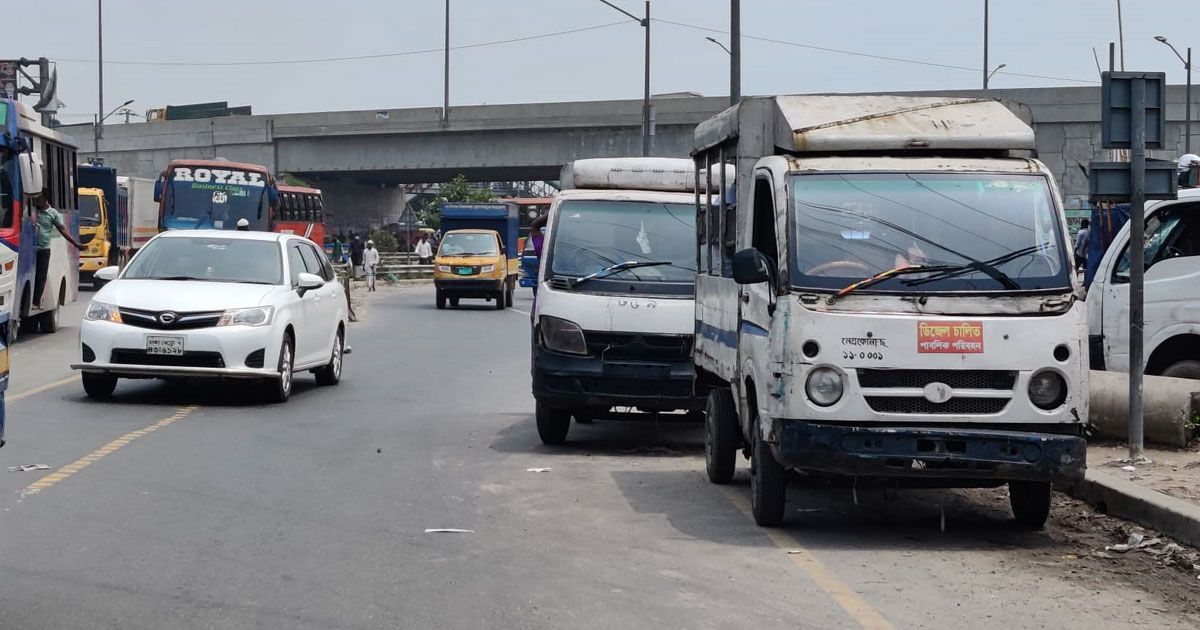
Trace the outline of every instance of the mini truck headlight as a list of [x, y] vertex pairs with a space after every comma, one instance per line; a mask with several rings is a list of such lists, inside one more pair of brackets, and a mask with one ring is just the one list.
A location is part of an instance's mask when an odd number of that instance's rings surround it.
[[566, 353], [583, 355], [587, 354], [586, 342], [581, 327], [575, 323], [564, 319], [551, 316], [542, 316], [540, 322], [540, 328], [543, 345], [549, 350]]
[[1049, 370], [1043, 370], [1032, 375], [1029, 382], [1028, 389], [1030, 400], [1037, 407], [1047, 410], [1054, 409], [1062, 405], [1066, 398], [1067, 392], [1067, 385], [1064, 379], [1059, 373]]
[[449, 273], [451, 271], [451, 267], [448, 265], [438, 265], [437, 267], [437, 271], [445, 273]]
[[839, 401], [843, 394], [844, 389], [841, 375], [833, 369], [825, 367], [819, 367], [811, 371], [806, 381], [806, 392], [810, 400], [819, 406], [828, 407]]
[[117, 306], [95, 301], [90, 301], [85, 314], [85, 320], [96, 321], [107, 321], [117, 323], [123, 322]]
[[494, 272], [496, 268], [496, 264], [488, 264], [490, 265], [485, 265], [481, 267], [481, 273], [490, 273]]
[[222, 315], [216, 325], [219, 327], [224, 326], [233, 326], [242, 325], [255, 327], [269, 325], [271, 321], [273, 313], [273, 307], [269, 306], [226, 310]]

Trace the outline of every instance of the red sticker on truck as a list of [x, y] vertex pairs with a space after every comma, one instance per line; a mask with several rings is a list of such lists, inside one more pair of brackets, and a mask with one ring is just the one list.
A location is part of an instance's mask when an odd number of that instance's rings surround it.
[[978, 321], [942, 322], [926, 322], [922, 321], [918, 323], [917, 338], [919, 353], [982, 353], [984, 349], [983, 342], [983, 323]]

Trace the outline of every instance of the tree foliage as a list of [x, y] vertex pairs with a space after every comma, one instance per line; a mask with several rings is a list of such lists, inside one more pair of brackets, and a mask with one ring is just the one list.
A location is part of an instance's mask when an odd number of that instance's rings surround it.
[[370, 234], [369, 239], [374, 241], [376, 247], [380, 252], [387, 253], [396, 252], [398, 249], [398, 241], [391, 233], [383, 229], [377, 229]]
[[442, 184], [437, 197], [428, 199], [423, 205], [419, 212], [420, 218], [427, 226], [436, 230], [440, 228], [440, 205], [444, 202], [486, 202], [493, 201], [496, 197], [490, 190], [473, 188], [464, 175], [460, 174], [449, 182]]

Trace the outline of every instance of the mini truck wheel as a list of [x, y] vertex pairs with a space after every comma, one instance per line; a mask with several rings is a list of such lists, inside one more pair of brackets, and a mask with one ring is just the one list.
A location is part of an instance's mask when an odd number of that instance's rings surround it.
[[547, 445], [559, 445], [564, 443], [570, 428], [571, 412], [567, 410], [550, 407], [539, 401], [536, 405], [535, 414], [538, 433], [542, 442]]
[[724, 387], [710, 390], [707, 397], [705, 425], [705, 456], [706, 470], [709, 480], [715, 484], [727, 484], [732, 480], [735, 470], [737, 450], [741, 443], [734, 399], [730, 389]]
[[772, 527], [779, 525], [783, 522], [786, 493], [786, 471], [775, 459], [769, 445], [758, 436], [758, 427], [755, 427], [751, 464], [751, 510], [756, 523], [761, 526]]
[[1041, 529], [1048, 518], [1051, 506], [1052, 491], [1050, 482], [1027, 481], [1009, 481], [1009, 491], [1010, 504], [1017, 523], [1020, 527], [1030, 529]]

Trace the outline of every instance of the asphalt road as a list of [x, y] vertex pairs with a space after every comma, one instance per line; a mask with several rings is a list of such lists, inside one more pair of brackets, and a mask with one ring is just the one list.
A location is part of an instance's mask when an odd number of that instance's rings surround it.
[[[951, 627], [1042, 628], [1197, 627], [1196, 607], [1152, 571], [1114, 572], [1078, 560], [1095, 542], [1056, 521], [1042, 534], [1014, 530], [1001, 492], [923, 491], [890, 496], [862, 487], [855, 506], [849, 487], [792, 486], [786, 529], [756, 528], [748, 514], [746, 470], [726, 489], [707, 484], [703, 471], [701, 430], [694, 426], [604, 423], [574, 427], [568, 447], [544, 448], [535, 434], [529, 390], [527, 293], [519, 295], [518, 310], [434, 310], [431, 288], [420, 286], [378, 293], [350, 333], [345, 379], [337, 388], [318, 388], [306, 374], [286, 405], [263, 406], [242, 388], [212, 384], [171, 387], [155, 382], [122, 382], [112, 403], [89, 402], [69, 371], [80, 304], [58, 334], [28, 339], [16, 345], [8, 409], [10, 445], [0, 450], [0, 628], [816, 628]], [[48, 464], [49, 471], [4, 472], [20, 464]], [[426, 533], [426, 528], [463, 528], [474, 533]]]

